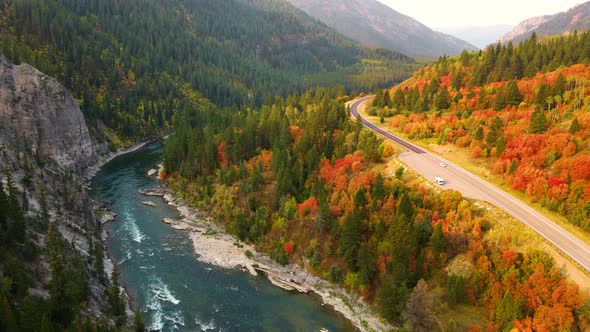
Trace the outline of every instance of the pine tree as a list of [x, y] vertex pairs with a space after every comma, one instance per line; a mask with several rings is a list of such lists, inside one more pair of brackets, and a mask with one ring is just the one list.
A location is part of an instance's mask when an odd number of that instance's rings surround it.
[[472, 135], [475, 140], [482, 140], [484, 138], [484, 134], [483, 129], [481, 126], [478, 126]]
[[135, 332], [145, 332], [146, 330], [145, 324], [143, 320], [142, 316], [139, 310], [138, 309], [135, 313], [134, 320], [134, 328]]
[[569, 133], [573, 135], [575, 134], [581, 129], [578, 120], [577, 116], [572, 122], [569, 128]]
[[17, 241], [21, 243], [24, 241], [25, 237], [26, 230], [25, 217], [24, 212], [18, 199], [18, 192], [13, 182], [10, 172], [6, 168], [5, 172], [7, 185], [6, 186], [8, 193], [8, 207], [9, 205], [8, 216], [9, 222], [7, 231], [8, 241], [9, 242], [13, 240]]
[[371, 251], [369, 247], [366, 243], [363, 243], [359, 249], [357, 262], [358, 266], [359, 276], [361, 284], [365, 285], [369, 283], [372, 279], [376, 271], [376, 267], [375, 256]]
[[516, 161], [517, 160], [512, 160], [509, 170], [508, 174], [510, 175], [514, 174], [518, 167], [518, 165]]
[[435, 102], [437, 109], [441, 110], [445, 110], [449, 108], [450, 106], [450, 96], [447, 88], [445, 87], [437, 94]]
[[520, 92], [518, 88], [518, 86], [516, 80], [511, 80], [506, 87], [505, 95], [506, 101], [506, 105], [518, 106], [523, 100], [523, 97]]
[[0, 243], [5, 243], [6, 241], [5, 237], [6, 235], [8, 224], [8, 215], [9, 205], [8, 198], [6, 195], [2, 181], [0, 181]]
[[453, 275], [449, 277], [447, 285], [448, 299], [449, 307], [453, 307], [458, 304], [464, 303], [466, 301], [465, 284], [465, 279], [461, 276]]
[[405, 282], [396, 280], [389, 274], [382, 282], [377, 294], [377, 299], [378, 309], [381, 315], [387, 320], [395, 323], [400, 321], [408, 295], [408, 291]]
[[41, 325], [40, 332], [51, 332], [53, 331], [51, 322], [47, 315], [43, 315], [41, 322]]
[[113, 316], [117, 317], [117, 325], [120, 326], [123, 321], [124, 323], [125, 311], [125, 304], [123, 300], [118, 279], [119, 279], [119, 274], [117, 266], [115, 265], [112, 272], [111, 277], [111, 282], [112, 284], [107, 291], [111, 312]]
[[363, 186], [355, 193], [354, 198], [354, 202], [355, 208], [359, 211], [363, 210], [365, 209], [367, 204], [366, 194], [366, 190]]
[[104, 257], [102, 247], [100, 243], [100, 242], [94, 246], [94, 251], [93, 255], [94, 261], [94, 268], [96, 272], [98, 275], [99, 280], [103, 281], [105, 279], [104, 262]]
[[69, 285], [68, 267], [64, 255], [64, 250], [60, 234], [55, 224], [51, 224], [47, 236], [47, 249], [50, 262], [51, 278], [49, 285], [49, 291], [50, 299], [49, 299], [52, 321], [60, 324], [65, 327], [71, 322], [74, 313], [72, 309], [73, 301], [70, 290]]
[[444, 252], [446, 248], [447, 239], [446, 238], [442, 229], [442, 227], [441, 223], [438, 223], [435, 227], [432, 235], [431, 242], [431, 246], [433, 253], [437, 256]]
[[384, 94], [383, 95], [383, 107], [385, 107], [390, 106], [391, 102], [390, 93], [389, 95], [389, 90], [385, 90]]
[[552, 92], [552, 96], [562, 96], [566, 90], [567, 86], [567, 82], [563, 74], [564, 73], [560, 73], [554, 84]]
[[505, 135], [500, 135], [499, 139], [496, 142], [496, 156], [499, 157], [504, 151], [506, 147], [506, 142], [504, 136]]
[[405, 97], [404, 93], [401, 88], [400, 88], [395, 91], [394, 96], [392, 102], [393, 106], [399, 109], [403, 107], [405, 103]]
[[383, 175], [379, 172], [376, 177], [374, 183], [371, 188], [371, 195], [373, 202], [376, 202], [385, 198], [386, 192]]
[[0, 294], [0, 331], [11, 332], [18, 332], [20, 331], [18, 327], [15, 315], [12, 307], [8, 299], [4, 295]]
[[529, 132], [536, 134], [540, 134], [545, 132], [546, 131], [548, 126], [547, 124], [547, 120], [545, 114], [543, 110], [539, 108], [537, 108], [533, 113], [531, 117], [530, 127], [529, 128]]
[[41, 186], [40, 195], [40, 201], [41, 215], [40, 213], [41, 222], [44, 227], [48, 227], [48, 225], [50, 221], [50, 217], [48, 209], [46, 193], [45, 188], [44, 186]]
[[513, 326], [514, 320], [522, 318], [522, 310], [520, 302], [512, 296], [508, 290], [507, 290], [499, 304], [496, 307], [492, 313], [492, 321], [498, 326], [500, 331], [506, 331], [510, 330]]
[[398, 207], [397, 212], [397, 216], [405, 215], [408, 219], [412, 217], [414, 213], [414, 208], [413, 210], [412, 204], [407, 193], [404, 193], [401, 197]]
[[340, 241], [339, 253], [347, 263], [349, 268], [353, 271], [357, 270], [358, 251], [361, 241], [363, 232], [362, 231], [362, 220], [355, 211], [346, 216], [345, 220], [342, 227], [342, 231]]
[[489, 147], [494, 146], [500, 136], [503, 136], [502, 130], [503, 126], [503, 123], [501, 119], [497, 116], [495, 116], [492, 120], [491, 124], [490, 129], [486, 138], [486, 142]]

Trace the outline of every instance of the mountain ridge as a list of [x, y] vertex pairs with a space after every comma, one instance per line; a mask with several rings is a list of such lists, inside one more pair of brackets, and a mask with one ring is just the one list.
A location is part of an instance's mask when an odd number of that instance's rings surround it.
[[500, 38], [499, 43], [506, 44], [511, 41], [514, 43], [519, 43], [529, 38], [533, 31], [540, 35], [548, 36], [557, 35], [570, 34], [575, 31], [582, 32], [586, 31], [590, 29], [590, 1], [577, 5], [571, 8], [566, 11], [554, 14], [539, 16], [530, 18], [521, 22], [510, 32]]
[[344, 35], [365, 45], [392, 49], [413, 56], [427, 56], [458, 55], [463, 49], [474, 50], [478, 48], [458, 38], [431, 29], [411, 17], [404, 15], [385, 5], [375, 0], [360, 1], [356, 0], [336, 0], [332, 1], [318, 0], [287, 0], [293, 5], [319, 20]]

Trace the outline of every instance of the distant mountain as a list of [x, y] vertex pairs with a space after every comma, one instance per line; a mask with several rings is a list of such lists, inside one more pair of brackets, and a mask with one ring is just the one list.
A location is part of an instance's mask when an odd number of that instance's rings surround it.
[[538, 35], [545, 35], [547, 36], [569, 34], [575, 31], [581, 32], [590, 30], [590, 1], [584, 3], [571, 8], [567, 11], [552, 15], [548, 15], [530, 18], [522, 22], [513, 30], [498, 40], [502, 43], [507, 43], [510, 41], [517, 43], [527, 39], [535, 30]]
[[494, 25], [490, 26], [477, 26], [455, 27], [436, 28], [441, 32], [460, 38], [482, 49], [483, 49], [490, 44], [496, 43], [500, 36], [502, 36], [515, 28], [515, 25]]
[[376, 0], [287, 0], [292, 4], [336, 30], [342, 34], [365, 45], [393, 49], [412, 56], [439, 56], [444, 54], [451, 55], [459, 54], [464, 49], [475, 51], [476, 47], [464, 41], [449, 35], [434, 31], [421, 23], [410, 17], [404, 15], [383, 4]]

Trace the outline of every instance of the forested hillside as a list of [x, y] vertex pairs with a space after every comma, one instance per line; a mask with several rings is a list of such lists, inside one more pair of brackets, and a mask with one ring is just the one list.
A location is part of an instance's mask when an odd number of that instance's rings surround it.
[[518, 46], [490, 46], [484, 53], [465, 53], [455, 59], [442, 58], [436, 63], [419, 71], [409, 80], [389, 91], [380, 91], [371, 111], [382, 116], [383, 120], [412, 138], [434, 141], [441, 145], [452, 144], [467, 149], [474, 160], [483, 160], [492, 172], [498, 175], [515, 190], [524, 192], [530, 199], [563, 216], [571, 223], [585, 230], [590, 231], [590, 110], [590, 33], [583, 33], [542, 42], [536, 41], [536, 35]]
[[[314, 273], [361, 295], [376, 306], [383, 317], [394, 324], [405, 324], [411, 330], [434, 331], [442, 325], [445, 329], [472, 330], [508, 330], [514, 326], [539, 330], [564, 330], [588, 327], [581, 311], [583, 301], [576, 286], [567, 283], [558, 268], [548, 256], [538, 251], [519, 252], [509, 233], [491, 241], [486, 234], [494, 227], [485, 211], [463, 199], [458, 192], [449, 191], [439, 194], [404, 174], [404, 168], [386, 169], [381, 163], [391, 157], [395, 149], [349, 118], [344, 106], [343, 89], [319, 90], [279, 99], [258, 109], [243, 109], [238, 112], [215, 110], [185, 113], [175, 133], [166, 141], [165, 156], [166, 179], [169, 185], [191, 204], [208, 211], [240, 240], [252, 242], [280, 263], [299, 263]], [[469, 311], [473, 314], [460, 321], [443, 318], [443, 312], [450, 312], [452, 317]]]
[[410, 75], [415, 66], [412, 59], [391, 51], [363, 48], [339, 35], [282, 0], [228, 1], [202, 0], [179, 1], [131, 0], [84, 1], [64, 0], [1, 0], [0, 5], [0, 52], [15, 63], [26, 62], [55, 77], [69, 89], [80, 102], [86, 118], [93, 128], [111, 128], [116, 135], [109, 136], [117, 144], [116, 136], [134, 140], [169, 130], [174, 113], [185, 108], [209, 107], [204, 97], [219, 105], [230, 106], [250, 103], [259, 104], [268, 96], [283, 95], [318, 85], [344, 84], [351, 89], [368, 89], [402, 80]]

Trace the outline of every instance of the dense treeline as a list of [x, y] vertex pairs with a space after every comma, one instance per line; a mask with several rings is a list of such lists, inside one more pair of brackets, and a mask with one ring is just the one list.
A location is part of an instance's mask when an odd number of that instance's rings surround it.
[[[464, 200], [458, 192], [448, 191], [438, 195], [419, 184], [406, 184], [403, 168], [396, 169], [394, 178], [387, 178], [379, 162], [393, 154], [393, 146], [383, 142], [357, 122], [350, 120], [341, 99], [342, 89], [318, 89], [302, 95], [275, 99], [273, 103], [256, 109], [245, 108], [238, 112], [218, 110], [194, 110], [184, 114], [175, 133], [165, 143], [165, 165], [167, 182], [189, 202], [210, 211], [240, 240], [253, 242], [280, 263], [296, 262], [306, 266], [314, 273], [357, 292], [376, 305], [383, 317], [394, 323], [406, 322], [409, 328], [430, 331], [439, 328], [435, 308], [442, 303], [449, 307], [478, 306], [487, 319], [485, 323], [471, 326], [475, 332], [480, 327], [490, 330], [505, 330], [516, 325], [547, 330], [583, 329], [586, 323], [581, 314], [582, 300], [576, 287], [567, 283], [550, 258], [538, 252], [516, 252], [508, 235], [500, 241], [486, 240], [485, 233], [491, 226], [482, 210]], [[456, 323], [445, 321], [445, 328], [468, 328], [470, 321]], [[461, 261], [467, 268], [451, 268], [448, 263]], [[429, 284], [443, 288], [443, 293], [431, 293]], [[542, 290], [535, 286], [542, 281]], [[565, 294], [572, 300], [563, 301]]]
[[138, 138], [160, 133], [170, 127], [173, 114], [177, 111], [201, 102], [201, 94], [219, 105], [229, 106], [261, 102], [270, 96], [284, 95], [320, 84], [324, 85], [345, 84], [352, 89], [368, 89], [400, 81], [408, 76], [415, 67], [413, 60], [398, 53], [384, 50], [361, 48], [282, 1], [274, 0], [243, 1], [239, 0], [143, 1], [1, 0], [0, 8], [0, 51], [14, 63], [27, 62], [60, 81], [78, 98], [87, 120], [96, 128], [99, 120], [125, 138]]
[[[566, 217], [567, 221], [590, 232], [590, 161], [588, 154], [590, 131], [590, 66], [590, 32], [538, 42], [533, 38], [516, 47], [496, 45], [481, 53], [464, 54], [454, 59], [442, 58], [436, 63], [417, 72], [413, 78], [391, 90], [379, 91], [369, 114], [392, 118], [386, 122], [415, 139], [434, 139], [440, 144], [450, 144], [469, 149], [469, 154], [475, 159], [484, 159], [492, 171], [502, 177], [515, 190], [523, 191], [532, 200]], [[527, 67], [519, 66], [519, 62], [528, 63]]]

